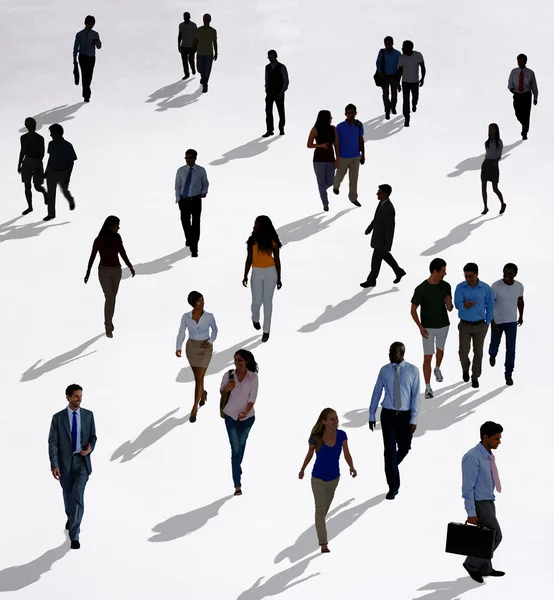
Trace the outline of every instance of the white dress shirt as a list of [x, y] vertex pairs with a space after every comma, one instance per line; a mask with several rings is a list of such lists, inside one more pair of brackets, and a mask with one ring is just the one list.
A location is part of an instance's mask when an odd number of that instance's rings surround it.
[[[176, 350], [181, 350], [185, 337], [187, 328], [189, 333], [189, 338], [193, 340], [208, 340], [212, 345], [217, 337], [218, 329], [213, 314], [204, 311], [197, 324], [192, 317], [192, 310], [182, 316], [181, 322], [176, 343]], [[210, 335], [211, 328], [211, 337]]]
[[[77, 414], [77, 440], [76, 449], [75, 453], [79, 453], [82, 449], [81, 442], [81, 419], [80, 408], [78, 408], [76, 412]], [[73, 414], [74, 412], [68, 405], [67, 409], [69, 422], [69, 428], [71, 434], [72, 432]]]
[[199, 165], [195, 165], [191, 167], [184, 165], [177, 170], [175, 182], [175, 193], [176, 203], [178, 203], [183, 193], [187, 177], [190, 170], [193, 170], [188, 193], [188, 197], [200, 196], [208, 193], [209, 183], [205, 169]]
[[[235, 371], [234, 378], [235, 387], [231, 392], [227, 403], [222, 412], [235, 420], [239, 420], [239, 414], [245, 411], [249, 402], [255, 404], [258, 392], [258, 375], [248, 370], [242, 382], [239, 381]], [[229, 375], [228, 371], [224, 375], [220, 387], [221, 391], [229, 382]], [[255, 415], [254, 405], [243, 420], [256, 416]]]
[[531, 90], [535, 101], [538, 99], [538, 88], [534, 72], [530, 69], [526, 67], [523, 70], [523, 92], [519, 92], [519, 81], [521, 69], [518, 67], [512, 70], [509, 77], [508, 85], [508, 89], [512, 90], [516, 93], [524, 93]]

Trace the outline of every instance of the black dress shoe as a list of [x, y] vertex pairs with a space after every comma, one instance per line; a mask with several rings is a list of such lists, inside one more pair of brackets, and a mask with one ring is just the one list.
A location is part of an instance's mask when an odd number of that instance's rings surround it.
[[266, 342], [267, 342], [270, 336], [270, 334], [268, 331], [267, 333], [263, 333], [262, 339], [261, 341], [265, 343]]
[[475, 571], [473, 571], [469, 569], [464, 565], [463, 565], [466, 570], [471, 578], [475, 581], [479, 583], [483, 583], [484, 582], [483, 578], [481, 574]]
[[522, 138], [523, 140], [527, 140], [528, 138], [527, 134], [526, 133], [522, 133]]
[[467, 383], [470, 379], [469, 371], [463, 371], [462, 378], [463, 376], [463, 381]]
[[472, 378], [471, 382], [472, 388], [479, 388], [479, 383], [478, 379], [474, 378]]
[[207, 93], [208, 91], [208, 86], [206, 85], [204, 85], [202, 91], [202, 93]]
[[390, 490], [389, 491], [386, 496], [386, 499], [389, 500], [394, 500], [398, 492], [396, 492], [396, 493]]
[[285, 134], [284, 130], [280, 130], [280, 134], [281, 136], [285, 135]]
[[256, 330], [260, 330], [261, 328], [261, 326], [259, 322], [254, 322], [253, 320], [253, 325]]
[[182, 79], [183, 80], [185, 80], [189, 78], [190, 76], [190, 74], [186, 74]]
[[385, 115], [385, 119], [388, 120], [390, 120], [390, 113], [387, 112]]
[[77, 540], [71, 540], [71, 549], [80, 549], [80, 542]]
[[496, 363], [496, 357], [494, 356], [489, 356], [489, 363], [491, 367], [494, 367]]
[[394, 284], [398, 284], [401, 280], [406, 274], [406, 273], [403, 269], [400, 274], [398, 274], [396, 278], [393, 282]]
[[496, 577], [501, 577], [505, 575], [505, 572], [496, 570], [493, 569], [489, 575], [489, 576]]
[[391, 108], [391, 110], [392, 114], [396, 115], [397, 113], [397, 112], [396, 108]]
[[269, 131], [267, 132], [260, 137], [265, 138], [267, 138], [275, 134], [274, 133], [273, 131]]
[[409, 120], [405, 119], [404, 126], [405, 127], [409, 127], [410, 125], [410, 124]]
[[75, 208], [75, 202], [72, 200], [70, 200], [69, 203], [69, 207], [70, 211], [73, 211]]
[[353, 200], [350, 200], [351, 203], [358, 207], [361, 207], [361, 205], [357, 199]]
[[505, 377], [506, 385], [511, 386], [514, 384], [512, 377]]
[[333, 193], [336, 195], [340, 194], [339, 193], [339, 189], [337, 188], [333, 188]]
[[502, 203], [501, 208], [499, 212], [499, 214], [504, 214], [504, 213], [506, 209], [506, 203]]
[[33, 211], [33, 209], [34, 208], [30, 207], [28, 208], [22, 212], [22, 215], [26, 215]]
[[50, 216], [45, 216], [47, 217], [43, 218], [43, 221], [49, 221], [55, 218], [56, 217]]
[[90, 98], [84, 98], [84, 102], [87, 103], [91, 102], [90, 101]]
[[415, 112], [417, 111], [417, 107], [418, 106], [414, 105], [412, 107], [412, 112], [416, 113]]
[[360, 283], [360, 285], [362, 288], [366, 288], [375, 287], [377, 282], [374, 280], [369, 280], [369, 279], [362, 283]]
[[198, 256], [198, 252], [196, 251], [192, 251], [191, 254], [192, 258], [197, 258]]

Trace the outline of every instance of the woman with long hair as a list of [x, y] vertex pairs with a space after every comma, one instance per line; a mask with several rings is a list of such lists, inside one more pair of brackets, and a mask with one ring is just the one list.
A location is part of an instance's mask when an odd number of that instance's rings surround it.
[[230, 393], [223, 409], [226, 427], [231, 447], [231, 455], [232, 475], [235, 488], [235, 496], [242, 495], [241, 480], [242, 471], [241, 466], [244, 455], [246, 442], [251, 428], [255, 420], [254, 407], [258, 391], [258, 366], [251, 351], [240, 349], [234, 354], [234, 361], [235, 369], [224, 374], [220, 387], [220, 394]]
[[331, 408], [326, 408], [321, 413], [311, 432], [309, 440], [309, 449], [299, 474], [299, 479], [303, 479], [305, 470], [316, 452], [316, 459], [312, 474], [311, 484], [315, 502], [315, 526], [322, 553], [329, 552], [325, 519], [333, 499], [340, 477], [339, 463], [341, 451], [344, 451], [344, 457], [349, 466], [351, 477], [357, 477], [348, 445], [346, 432], [338, 429], [338, 417], [336, 411]]
[[504, 213], [506, 208], [506, 204], [503, 199], [503, 196], [498, 187], [499, 177], [499, 161], [501, 160], [503, 148], [503, 143], [500, 137], [499, 126], [495, 123], [491, 123], [488, 128], [488, 138], [485, 144], [486, 154], [481, 169], [482, 194], [484, 206], [483, 215], [487, 214], [489, 210], [487, 204], [487, 182], [491, 182], [494, 192], [499, 198], [501, 205], [500, 214]]
[[320, 195], [324, 211], [329, 211], [329, 204], [327, 191], [333, 184], [334, 180], [335, 170], [338, 166], [339, 147], [338, 142], [338, 136], [335, 127], [331, 124], [332, 118], [330, 111], [326, 110], [321, 110], [318, 114], [316, 122], [310, 131], [306, 147], [315, 149], [313, 157], [313, 165], [318, 185]]
[[113, 215], [107, 217], [97, 237], [94, 241], [93, 246], [84, 280], [85, 284], [88, 282], [93, 264], [97, 253], [101, 254], [98, 273], [101, 286], [105, 295], [104, 316], [105, 333], [108, 338], [113, 338], [114, 325], [113, 318], [117, 293], [122, 276], [122, 269], [118, 258], [120, 254], [130, 271], [133, 278], [135, 275], [135, 271], [127, 256], [119, 231], [120, 227], [120, 219]]
[[195, 384], [194, 401], [189, 420], [192, 424], [196, 421], [198, 408], [203, 406], [206, 402], [208, 393], [204, 390], [204, 378], [213, 353], [213, 344], [217, 337], [218, 329], [213, 314], [204, 310], [204, 298], [202, 294], [196, 291], [190, 291], [187, 300], [193, 310], [183, 314], [177, 337], [175, 354], [179, 359], [182, 355], [182, 346], [188, 329], [189, 335], [185, 350], [187, 359], [194, 374]]
[[276, 287], [279, 291], [282, 286], [281, 273], [280, 249], [282, 245], [270, 218], [262, 214], [256, 218], [252, 234], [247, 241], [247, 253], [243, 281], [243, 286], [247, 287], [250, 268], [252, 267], [251, 289], [252, 297], [251, 312], [254, 329], [260, 330], [260, 310], [263, 304], [264, 317], [262, 342], [267, 342], [270, 335], [271, 322], [273, 306], [273, 295]]

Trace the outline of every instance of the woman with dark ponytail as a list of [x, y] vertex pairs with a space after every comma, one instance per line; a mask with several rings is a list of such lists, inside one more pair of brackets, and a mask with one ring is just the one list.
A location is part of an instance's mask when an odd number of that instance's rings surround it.
[[329, 211], [329, 204], [327, 190], [333, 186], [336, 166], [338, 168], [338, 158], [339, 154], [338, 141], [338, 136], [335, 128], [332, 124], [332, 117], [330, 111], [326, 110], [321, 110], [318, 114], [316, 122], [310, 131], [307, 143], [307, 148], [314, 149], [313, 162], [313, 166], [324, 211]]
[[500, 214], [504, 213], [506, 209], [506, 205], [501, 192], [498, 187], [499, 179], [499, 161], [501, 160], [503, 148], [503, 143], [500, 137], [499, 126], [495, 123], [491, 123], [488, 128], [488, 138], [485, 143], [486, 155], [481, 167], [482, 196], [484, 205], [484, 211], [480, 214], [484, 215], [488, 213], [487, 183], [492, 182], [493, 191], [497, 196], [501, 204]]
[[342, 449], [349, 468], [351, 477], [357, 477], [348, 445], [346, 432], [338, 429], [338, 417], [336, 411], [330, 408], [325, 408], [321, 413], [311, 432], [309, 440], [309, 449], [299, 474], [299, 479], [303, 479], [305, 470], [316, 451], [316, 459], [312, 474], [311, 484], [315, 502], [315, 526], [322, 553], [329, 552], [325, 519], [333, 499], [340, 477], [339, 461]]

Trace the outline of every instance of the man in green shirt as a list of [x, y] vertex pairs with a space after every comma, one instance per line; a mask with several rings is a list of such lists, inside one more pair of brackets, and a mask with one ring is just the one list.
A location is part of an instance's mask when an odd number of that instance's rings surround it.
[[202, 92], [205, 93], [208, 91], [208, 84], [213, 62], [217, 60], [218, 54], [217, 33], [215, 29], [210, 26], [211, 18], [210, 14], [203, 15], [203, 26], [197, 28], [193, 51], [197, 57], [197, 68], [198, 72], [201, 76], [200, 82], [203, 87]]
[[[446, 273], [446, 262], [440, 258], [434, 258], [429, 265], [430, 277], [415, 288], [411, 303], [411, 316], [418, 327], [422, 336], [424, 356], [423, 372], [426, 386], [425, 395], [426, 399], [433, 397], [433, 392], [430, 386], [432, 357], [435, 351], [436, 344], [436, 364], [434, 371], [437, 382], [442, 382], [443, 378], [440, 368], [444, 354], [444, 349], [449, 327], [448, 312], [452, 311], [453, 307], [450, 284], [444, 281]], [[421, 307], [421, 321], [417, 312], [418, 307]]]

